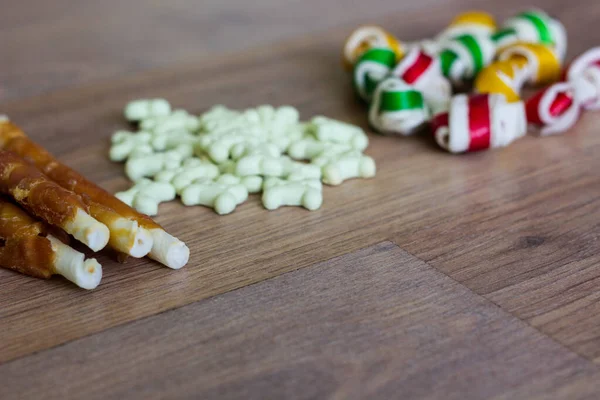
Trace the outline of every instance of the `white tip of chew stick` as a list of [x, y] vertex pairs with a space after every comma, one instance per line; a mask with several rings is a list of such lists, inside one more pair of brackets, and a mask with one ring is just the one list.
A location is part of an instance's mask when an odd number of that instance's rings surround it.
[[77, 269], [76, 274], [76, 281], [74, 280], [75, 283], [82, 288], [90, 290], [96, 288], [100, 284], [102, 277], [102, 266], [98, 263], [96, 259], [88, 259], [84, 261], [82, 268]]
[[149, 231], [143, 228], [139, 227], [133, 239], [133, 245], [130, 250], [128, 254], [133, 257], [140, 258], [145, 256], [149, 254], [153, 246], [153, 240], [152, 236]]
[[180, 269], [188, 262], [190, 252], [188, 247], [183, 242], [161, 229], [151, 229], [149, 232], [151, 233], [154, 241], [149, 257], [173, 269]]
[[146, 256], [151, 250], [153, 243], [152, 235], [145, 229], [139, 226], [138, 222], [123, 218], [119, 218], [112, 221], [107, 225], [110, 231], [111, 238], [109, 244], [116, 250], [136, 258], [140, 258]]
[[72, 221], [67, 222], [64, 227], [65, 231], [87, 246], [94, 251], [98, 251], [105, 247], [109, 240], [110, 234], [108, 227], [98, 221], [82, 210], [78, 209], [76, 214]]
[[9, 122], [10, 120], [8, 116], [3, 114], [0, 114], [0, 123], [5, 122]]
[[80, 287], [86, 289], [93, 289], [98, 286], [102, 278], [102, 266], [94, 259], [85, 260], [83, 254], [66, 245], [51, 235], [47, 237], [50, 241], [55, 254], [54, 263], [55, 272], [63, 276]]

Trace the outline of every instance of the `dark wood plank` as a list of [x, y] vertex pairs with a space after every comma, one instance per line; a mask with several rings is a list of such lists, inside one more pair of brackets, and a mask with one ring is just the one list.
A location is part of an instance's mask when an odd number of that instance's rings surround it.
[[392, 11], [421, 10], [437, 2], [430, 0], [416, 2], [406, 1], [378, 0], [376, 7], [367, 2], [360, 3], [349, 0], [300, 1], [294, 0], [256, 0], [249, 2], [210, 0], [197, 1], [193, 0], [150, 1], [142, 0], [55, 0], [51, 2], [36, 0], [3, 0], [0, 18], [0, 49], [2, 64], [0, 71], [0, 101], [30, 96], [58, 88], [112, 78], [161, 66], [196, 61], [202, 58], [233, 52], [353, 21], [367, 20]]
[[[487, 298], [583, 355], [600, 363], [600, 292], [597, 285], [600, 280], [598, 232], [600, 186], [595, 127], [599, 116], [586, 115], [576, 132], [562, 138], [533, 140], [515, 146], [511, 151], [467, 159], [463, 170], [438, 171], [436, 180], [450, 182], [443, 198], [416, 212], [415, 217], [421, 217], [419, 230], [398, 229], [394, 237], [397, 243]], [[486, 171], [479, 178], [472, 179], [470, 168]]]
[[84, 398], [88, 399], [157, 398], [324, 399], [394, 398], [411, 399], [539, 399], [549, 397], [570, 400], [592, 398], [600, 382], [597, 368], [394, 245], [386, 242], [295, 272], [198, 303], [132, 323], [0, 366], [0, 398], [36, 398], [43, 392], [46, 399]]
[[[441, 4], [435, 0], [406, 1], [386, 0], [359, 2], [348, 0], [255, 0], [251, 2], [230, 2], [218, 0], [203, 0], [200, 4], [193, 0], [150, 1], [140, 0], [56, 0], [49, 2], [34, 0], [0, 0], [4, 10], [0, 17], [0, 52], [4, 66], [0, 71], [0, 101], [31, 96], [57, 89], [111, 78], [173, 64], [194, 62], [204, 58], [237, 51], [345, 24], [352, 26], [373, 21], [381, 21], [383, 16], [394, 12], [397, 16], [385, 20], [388, 28], [409, 40], [432, 35], [439, 31], [459, 9], [473, 8], [491, 8], [487, 4], [483, 7], [476, 0], [446, 0]], [[512, 0], [490, 9], [501, 20], [524, 6], [520, 2]], [[543, 0], [536, 2], [538, 6], [553, 10], [561, 8], [561, 0]], [[417, 21], [408, 18], [407, 12], [411, 17], [418, 11]], [[573, 12], [569, 10], [562, 10], [562, 16]]]
[[[186, 208], [176, 203], [163, 206], [158, 220], [191, 245], [193, 253], [189, 266], [180, 271], [165, 270], [145, 260], [118, 265], [102, 254], [106, 274], [102, 287], [93, 293], [84, 293], [59, 280], [39, 281], [2, 270], [0, 276], [0, 363], [140, 318], [168, 310], [322, 261], [391, 238], [414, 254], [557, 339], [585, 357], [599, 361], [600, 343], [596, 262], [598, 206], [600, 137], [594, 132], [599, 116], [589, 113], [572, 133], [552, 138], [526, 137], [504, 151], [458, 157], [439, 152], [424, 138], [399, 139], [374, 136], [368, 152], [378, 161], [378, 177], [370, 181], [351, 181], [337, 188], [326, 188], [324, 208], [315, 213], [291, 208], [270, 213], [262, 210], [255, 197], [230, 216], [220, 217], [202, 207]], [[178, 106], [199, 112], [218, 102], [240, 108], [265, 103], [296, 105], [305, 117], [321, 113], [365, 125], [365, 110], [355, 101], [347, 78], [339, 66], [339, 51], [346, 29], [195, 64], [191, 64], [5, 104], [2, 109], [20, 123], [35, 139], [111, 191], [125, 187], [121, 166], [107, 162], [108, 137], [115, 129], [124, 127], [120, 112], [127, 99], [146, 96], [166, 96]], [[475, 1], [453, 3], [388, 16], [383, 22], [394, 20], [401, 37], [415, 38], [437, 30], [460, 5], [477, 6]], [[592, 0], [573, 3], [567, 10], [561, 1], [548, 2], [546, 8], [564, 21], [570, 33], [573, 54], [594, 44], [587, 28], [596, 22], [590, 9], [598, 4]], [[519, 8], [518, 2], [511, 0], [500, 14]]]

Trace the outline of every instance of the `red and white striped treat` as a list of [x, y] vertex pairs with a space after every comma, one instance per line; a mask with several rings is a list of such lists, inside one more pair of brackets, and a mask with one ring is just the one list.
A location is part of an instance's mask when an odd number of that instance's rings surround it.
[[564, 132], [574, 126], [583, 110], [600, 110], [600, 48], [594, 48], [574, 60], [565, 72], [564, 77], [566, 81], [554, 84], [533, 95], [526, 103], [527, 119], [529, 123], [539, 128], [541, 135], [550, 135]]
[[591, 85], [595, 87], [596, 91], [596, 96], [587, 100], [582, 106], [585, 110], [599, 110], [600, 108], [600, 86], [600, 47], [596, 47], [587, 51], [578, 57], [569, 64], [565, 71], [564, 80], [573, 82], [579, 77], [583, 77], [589, 81]]
[[443, 76], [440, 65], [439, 59], [432, 57], [422, 50], [418, 48], [412, 48], [406, 55], [396, 66], [391, 74], [401, 79], [409, 85], [422, 92], [425, 101], [434, 114], [447, 111], [450, 101], [452, 93], [452, 88], [450, 82]]
[[452, 97], [449, 112], [436, 115], [431, 122], [437, 143], [446, 150], [453, 153], [471, 152], [507, 146], [515, 140], [525, 135], [526, 129], [525, 107], [522, 102], [507, 103], [503, 95], [495, 94], [482, 94], [470, 96], [463, 94]]

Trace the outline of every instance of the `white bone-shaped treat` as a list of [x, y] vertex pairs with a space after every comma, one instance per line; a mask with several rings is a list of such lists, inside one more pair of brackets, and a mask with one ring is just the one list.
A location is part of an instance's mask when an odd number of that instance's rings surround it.
[[266, 152], [258, 152], [253, 154], [247, 155], [234, 162], [228, 162], [220, 165], [221, 173], [228, 173], [242, 177], [251, 176], [281, 177], [285, 177], [289, 180], [320, 179], [321, 175], [321, 169], [319, 166], [297, 162], [286, 156], [274, 156]]
[[237, 113], [236, 115], [230, 118], [220, 120], [216, 118], [208, 121], [204, 121], [202, 126], [201, 135], [209, 137], [213, 141], [220, 137], [229, 135], [233, 132], [248, 137], [260, 138], [262, 141], [266, 141], [268, 137], [267, 133], [263, 127], [255, 123], [249, 122], [245, 115], [242, 113]]
[[375, 176], [376, 170], [376, 166], [374, 160], [370, 157], [363, 154], [357, 151], [352, 151], [344, 153], [329, 156], [325, 154], [313, 160], [313, 164], [321, 166], [322, 170], [322, 181], [329, 185], [338, 185], [346, 180], [354, 178], [370, 178]]
[[177, 110], [168, 115], [151, 117], [143, 119], [140, 123], [140, 128], [155, 134], [161, 134], [175, 130], [184, 130], [188, 132], [194, 132], [198, 131], [200, 124], [199, 119], [184, 110]]
[[161, 151], [168, 150], [176, 147], [182, 144], [189, 144], [194, 148], [198, 140], [197, 136], [191, 134], [185, 130], [180, 129], [161, 133], [154, 134], [151, 138], [150, 142], [154, 150]]
[[148, 155], [142, 155], [130, 158], [128, 160], [125, 165], [125, 173], [129, 179], [135, 182], [145, 177], [151, 177], [158, 173], [164, 169], [173, 169], [180, 165], [182, 160], [181, 156], [176, 153], [153, 153]]
[[128, 160], [130, 159], [146, 157], [157, 153], [152, 149], [152, 147], [151, 146], [147, 146], [143, 145], [145, 146], [140, 146], [134, 149], [130, 154], [128, 158]]
[[239, 177], [235, 175], [229, 173], [225, 173], [217, 178], [215, 181], [217, 183], [229, 185], [234, 185], [241, 184], [246, 187], [248, 193], [259, 193], [262, 189], [263, 182], [263, 178], [259, 176], [249, 176]]
[[218, 164], [219, 169], [221, 174], [230, 174], [235, 175], [235, 173], [237, 162], [233, 160], [229, 160], [222, 163]]
[[283, 175], [286, 179], [290, 181], [307, 180], [313, 179], [320, 180], [322, 175], [321, 167], [317, 165], [310, 164], [293, 161], [290, 157], [283, 157], [281, 158], [284, 162], [284, 170]]
[[159, 182], [170, 183], [173, 179], [178, 173], [183, 172], [183, 168], [181, 167], [175, 167], [177, 168], [166, 169], [161, 171], [157, 173], [153, 176], [154, 181]]
[[179, 167], [184, 160], [192, 156], [193, 152], [191, 145], [180, 145], [175, 148], [166, 152], [161, 153], [139, 154], [132, 154], [125, 164], [125, 173], [133, 182], [145, 177], [151, 177], [163, 170], [168, 169], [174, 169]]
[[288, 151], [292, 143], [302, 140], [307, 134], [309, 124], [305, 123], [298, 123], [291, 127], [287, 130], [285, 135], [277, 137], [272, 138], [273, 143], [279, 147], [283, 151]]
[[139, 121], [150, 118], [161, 117], [168, 116], [171, 112], [171, 106], [165, 99], [142, 99], [140, 100], [132, 101], [126, 105], [124, 113], [127, 120], [130, 121]]
[[254, 146], [246, 144], [243, 151], [233, 149], [232, 154], [237, 161], [234, 168], [228, 162], [221, 171], [234, 174], [240, 176], [252, 176], [256, 175], [269, 176], [281, 176], [285, 175], [286, 161], [282, 159], [280, 149], [275, 145], [271, 143], [261, 143]]
[[282, 152], [286, 152], [290, 144], [301, 139], [306, 134], [307, 130], [308, 124], [304, 123], [296, 123], [285, 127], [281, 127], [277, 129], [267, 131], [268, 135], [268, 140], [271, 144], [276, 146]]
[[245, 155], [249, 155], [253, 149], [267, 143], [272, 148], [276, 148], [279, 155], [286, 150], [291, 142], [300, 138], [304, 133], [304, 126], [299, 127], [297, 110], [291, 107], [281, 107], [277, 109], [270, 106], [262, 106], [247, 110], [243, 113], [239, 113], [220, 107], [215, 108], [200, 117], [203, 133], [199, 141], [200, 147], [216, 162], [222, 162], [229, 158], [237, 159]]
[[183, 204], [187, 206], [198, 205], [202, 205], [213, 208], [219, 215], [224, 215], [233, 212], [237, 206], [245, 201], [248, 197], [248, 191], [244, 185], [240, 184], [227, 184], [208, 181], [199, 181], [191, 184], [184, 189], [181, 194], [181, 200]]
[[183, 165], [180, 172], [179, 172], [172, 178], [171, 183], [179, 195], [182, 191], [194, 181], [203, 180], [212, 180], [219, 176], [220, 172], [218, 167], [216, 165], [209, 162], [202, 162], [201, 164], [195, 165]]
[[290, 181], [275, 178], [269, 178], [264, 181], [262, 200], [264, 207], [269, 210], [274, 210], [284, 206], [301, 206], [309, 210], [315, 210], [320, 208], [323, 202], [322, 189], [322, 183], [318, 180]]
[[164, 182], [171, 183], [179, 194], [188, 185], [197, 180], [212, 180], [220, 175], [219, 167], [208, 160], [194, 157], [184, 160], [180, 167], [165, 169], [154, 175], [153, 179], [158, 182]]
[[368, 145], [368, 137], [362, 129], [354, 125], [321, 116], [317, 116], [312, 119], [309, 129], [319, 141], [327, 142], [331, 142], [348, 145], [357, 150], [362, 151], [366, 149]]
[[299, 113], [295, 108], [288, 106], [284, 106], [277, 108], [267, 105], [263, 105], [253, 109], [245, 110], [244, 115], [248, 124], [256, 126], [266, 133], [267, 139], [278, 147], [280, 151], [284, 151], [292, 140], [303, 133], [303, 129], [298, 129], [299, 121]]
[[231, 157], [233, 160], [237, 160], [245, 156], [252, 155], [257, 155], [259, 154], [271, 157], [277, 157], [281, 156], [282, 152], [276, 144], [272, 143], [264, 142], [257, 145], [253, 145], [247, 141], [243, 143], [239, 143], [235, 145], [231, 148]]
[[241, 112], [233, 111], [218, 105], [200, 117], [202, 131], [212, 136], [219, 136], [232, 130], [238, 131], [244, 136], [256, 137], [269, 142], [278, 147], [280, 152], [284, 151], [292, 140], [296, 140], [301, 137], [304, 131], [298, 127], [298, 113], [296, 109], [288, 106], [281, 107], [276, 109], [271, 106], [262, 106]]
[[207, 160], [194, 157], [186, 159], [182, 162], [181, 166], [169, 169], [165, 169], [154, 175], [154, 180], [160, 182], [171, 182], [174, 177], [178, 174], [184, 171], [184, 168], [190, 168], [198, 166], [204, 164]]
[[[253, 109], [249, 109], [244, 112], [244, 115], [247, 119], [249, 123], [254, 123], [262, 125], [272, 131], [285, 131], [288, 127], [298, 123], [299, 121], [299, 114], [298, 110], [290, 106], [283, 106], [276, 108], [270, 105], [262, 105]], [[277, 135], [282, 132], [276, 132]]]
[[242, 157], [237, 161], [234, 174], [240, 176], [250, 176], [256, 175], [265, 176], [280, 177], [285, 175], [288, 161], [283, 157], [272, 157], [268, 155], [260, 154], [255, 154]]
[[229, 109], [221, 104], [213, 107], [199, 117], [200, 130], [204, 132], [210, 132], [222, 129], [229, 130], [233, 128], [239, 128], [243, 127], [243, 118], [239, 118], [242, 114], [241, 112]]
[[201, 136], [198, 142], [198, 146], [214, 161], [218, 163], [226, 161], [230, 158], [233, 149], [237, 148], [239, 153], [240, 146], [243, 152], [247, 148], [257, 146], [264, 142], [264, 138], [254, 132], [239, 130], [230, 130], [230, 131], [214, 133]]
[[[285, 124], [278, 122], [269, 132], [269, 140], [274, 144], [279, 147], [282, 152], [287, 150], [287, 149], [292, 142], [299, 140], [304, 136], [308, 128], [308, 123], [300, 123], [298, 120], [298, 112], [295, 108], [287, 107], [294, 111], [289, 112], [296, 117], [291, 117]], [[286, 107], [281, 107], [280, 109]]]
[[194, 150], [193, 145], [192, 145], [188, 143], [182, 143], [165, 152], [166, 153], [176, 153], [180, 155], [182, 159], [182, 160], [186, 160], [194, 156]]
[[310, 136], [308, 136], [292, 143], [291, 144], [288, 149], [288, 154], [293, 158], [299, 160], [311, 160], [319, 156], [324, 153], [331, 154], [340, 154], [352, 150], [351, 146], [347, 144], [342, 144], [330, 142], [324, 142], [317, 140]]
[[258, 175], [248, 175], [239, 177], [235, 174], [236, 170], [237, 162], [232, 160], [230, 160], [223, 163], [219, 164], [219, 169], [222, 175], [215, 181], [220, 181], [222, 178], [229, 182], [234, 183], [230, 177], [235, 177], [240, 181], [235, 183], [241, 183], [248, 188], [249, 193], [259, 193], [262, 189], [263, 178]]
[[129, 189], [115, 194], [117, 198], [142, 213], [151, 216], [158, 214], [158, 205], [163, 202], [174, 200], [176, 196], [175, 188], [170, 184], [165, 182], [154, 182], [148, 179], [141, 179]]
[[121, 162], [126, 160], [136, 149], [139, 151], [151, 151], [152, 147], [150, 144], [152, 137], [151, 133], [145, 132], [134, 133], [125, 131], [116, 131], [111, 138], [111, 146], [109, 152], [109, 160], [116, 162]]

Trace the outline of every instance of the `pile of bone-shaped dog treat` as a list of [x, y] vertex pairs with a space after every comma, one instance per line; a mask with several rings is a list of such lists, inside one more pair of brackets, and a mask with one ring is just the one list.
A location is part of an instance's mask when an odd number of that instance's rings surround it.
[[283, 206], [301, 206], [309, 210], [317, 210], [323, 203], [322, 184], [337, 185], [348, 179], [374, 177], [376, 169], [373, 159], [362, 152], [368, 147], [368, 139], [362, 128], [321, 116], [315, 117], [309, 122], [300, 122], [298, 110], [288, 106], [276, 108], [267, 105], [243, 111], [234, 111], [222, 106], [216, 106], [198, 117], [183, 110], [174, 110], [165, 99], [135, 100], [125, 107], [125, 118], [139, 128], [138, 132], [117, 131], [112, 137], [109, 156], [112, 161], [125, 163], [125, 173], [134, 184], [130, 189], [116, 194], [119, 199], [146, 215], [157, 215], [159, 203], [174, 200], [178, 195], [185, 206], [201, 205], [213, 208], [219, 215], [228, 214], [247, 199], [249, 194], [262, 192], [262, 203], [266, 209], [273, 210]]

